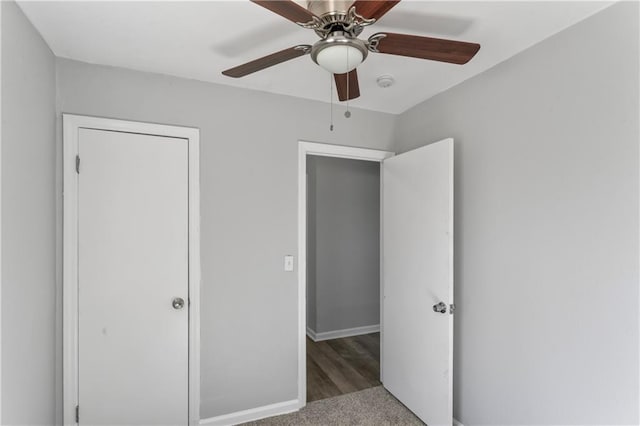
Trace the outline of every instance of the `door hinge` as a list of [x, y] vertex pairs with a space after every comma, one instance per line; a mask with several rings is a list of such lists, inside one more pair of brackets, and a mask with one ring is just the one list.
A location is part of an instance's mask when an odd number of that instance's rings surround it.
[[450, 314], [454, 314], [456, 308], [455, 304], [451, 304], [449, 305], [450, 313]]
[[76, 171], [79, 175], [80, 163], [80, 159], [79, 155], [76, 155], [75, 164], [76, 167]]
[[79, 408], [78, 404], [75, 408], [75, 422], [78, 423], [79, 423]]

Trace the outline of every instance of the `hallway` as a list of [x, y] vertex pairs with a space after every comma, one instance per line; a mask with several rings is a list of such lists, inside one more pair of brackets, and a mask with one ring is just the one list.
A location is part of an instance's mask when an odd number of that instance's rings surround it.
[[380, 333], [369, 334], [317, 342], [307, 338], [307, 402], [319, 400], [371, 388], [380, 385]]

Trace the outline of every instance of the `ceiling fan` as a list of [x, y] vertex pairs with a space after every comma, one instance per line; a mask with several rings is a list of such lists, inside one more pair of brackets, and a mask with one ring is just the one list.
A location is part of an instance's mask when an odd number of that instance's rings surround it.
[[480, 44], [387, 32], [374, 34], [365, 41], [357, 38], [366, 26], [373, 25], [401, 0], [307, 0], [307, 9], [292, 0], [250, 0], [255, 3], [305, 28], [314, 30], [321, 39], [312, 45], [298, 45], [221, 72], [226, 76], [238, 78], [310, 53], [313, 61], [334, 75], [339, 101], [354, 99], [360, 96], [356, 69], [366, 58], [369, 52], [390, 54], [464, 65], [480, 50]]

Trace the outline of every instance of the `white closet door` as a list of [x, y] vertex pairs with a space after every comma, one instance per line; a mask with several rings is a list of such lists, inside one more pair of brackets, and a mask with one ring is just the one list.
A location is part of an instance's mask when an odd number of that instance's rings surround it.
[[384, 160], [382, 167], [383, 198], [382, 203], [383, 231], [382, 275], [383, 279], [382, 362], [383, 384], [389, 391], [429, 426], [452, 425], [452, 385], [453, 319], [448, 306], [453, 303], [453, 139], [448, 139]]
[[[81, 129], [79, 133], [79, 153], [80, 157], [78, 223], [79, 357], [79, 417], [81, 425], [188, 425], [188, 143], [183, 139], [108, 131]], [[184, 306], [180, 308], [177, 298], [184, 300]]]

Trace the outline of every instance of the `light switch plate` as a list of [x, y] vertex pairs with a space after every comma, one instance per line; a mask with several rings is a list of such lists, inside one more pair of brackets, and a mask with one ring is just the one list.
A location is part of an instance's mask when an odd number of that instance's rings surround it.
[[293, 271], [294, 269], [294, 256], [292, 255], [285, 255], [284, 260], [284, 270], [288, 272]]

